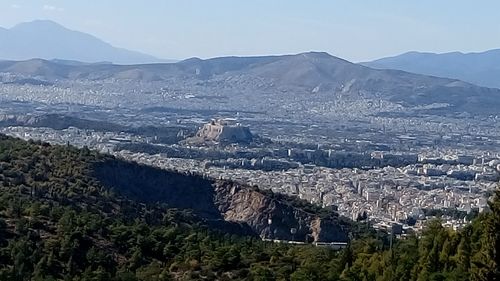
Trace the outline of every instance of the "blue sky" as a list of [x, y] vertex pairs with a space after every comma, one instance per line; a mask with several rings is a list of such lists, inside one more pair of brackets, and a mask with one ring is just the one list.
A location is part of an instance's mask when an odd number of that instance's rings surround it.
[[379, 0], [198, 0], [0, 0], [0, 26], [8, 28], [18, 23], [38, 19], [51, 19], [71, 29], [90, 33], [116, 46], [141, 51], [163, 58], [181, 59], [195, 56], [203, 58], [230, 55], [258, 55], [295, 53], [312, 50], [325, 51], [352, 61], [361, 61], [393, 55], [412, 50], [438, 52], [458, 51], [469, 52], [500, 48], [500, 1], [496, 0]]

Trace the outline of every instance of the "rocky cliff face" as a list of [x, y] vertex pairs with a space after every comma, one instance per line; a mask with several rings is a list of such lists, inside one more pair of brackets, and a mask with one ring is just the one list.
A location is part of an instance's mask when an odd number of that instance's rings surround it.
[[316, 214], [312, 214], [281, 201], [272, 198], [256, 190], [235, 183], [225, 182], [218, 182], [214, 183], [215, 193], [214, 201], [224, 219], [231, 222], [244, 222], [257, 234], [262, 238], [271, 239], [303, 241], [309, 240], [317, 242], [347, 241], [347, 225], [343, 224], [337, 217], [333, 216], [326, 218], [321, 218]]
[[97, 164], [95, 168], [95, 174], [102, 183], [109, 188], [135, 200], [146, 202], [155, 202], [164, 203], [171, 207], [192, 210], [212, 225], [216, 225], [230, 232], [238, 232], [237, 227], [242, 234], [251, 233], [267, 239], [332, 242], [347, 240], [348, 222], [338, 217], [336, 213], [323, 210], [322, 215], [305, 211], [304, 205], [300, 206], [293, 205], [293, 200], [283, 196], [277, 196], [246, 186], [233, 182], [208, 179], [198, 176], [175, 173], [116, 160]]

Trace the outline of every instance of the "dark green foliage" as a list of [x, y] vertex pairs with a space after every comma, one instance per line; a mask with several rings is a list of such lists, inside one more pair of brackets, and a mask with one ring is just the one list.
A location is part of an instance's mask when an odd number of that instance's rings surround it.
[[[500, 224], [500, 202], [497, 198], [491, 205], [492, 212], [480, 214], [469, 227], [457, 232], [444, 228], [437, 221], [431, 222], [420, 238], [413, 236], [403, 240], [396, 240], [391, 252], [387, 237], [370, 229], [366, 223], [354, 224], [353, 239], [346, 249], [336, 252], [326, 248], [303, 245], [272, 244], [253, 237], [243, 237], [226, 234], [210, 229], [190, 210], [176, 209], [149, 201], [152, 195], [134, 185], [153, 177], [149, 183], [145, 182], [143, 186], [154, 189], [155, 172], [143, 172], [140, 167], [84, 149], [80, 150], [71, 147], [51, 146], [37, 142], [25, 142], [0, 136], [0, 280], [114, 280], [119, 281], [155, 280], [383, 280], [498, 280], [500, 271], [498, 259]], [[124, 182], [115, 175], [105, 178], [108, 164], [133, 171], [140, 180], [129, 178]], [[318, 208], [309, 206], [301, 201], [284, 198], [291, 204], [302, 204], [312, 212], [322, 212]], [[120, 182], [126, 190], [107, 189], [107, 183]], [[278, 194], [269, 194], [276, 199], [284, 199]]]

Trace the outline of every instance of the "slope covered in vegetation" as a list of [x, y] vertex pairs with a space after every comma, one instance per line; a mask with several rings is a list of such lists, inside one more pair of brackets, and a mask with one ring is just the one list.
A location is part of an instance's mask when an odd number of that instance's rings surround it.
[[[195, 208], [209, 201], [195, 201], [189, 205], [167, 205], [157, 199], [169, 197], [158, 189], [149, 189], [160, 183], [165, 173], [122, 161], [87, 150], [22, 141], [0, 135], [0, 280], [378, 280], [495, 280], [499, 275], [498, 262], [500, 214], [500, 200], [491, 204], [492, 212], [479, 215], [472, 225], [458, 232], [445, 229], [438, 222], [431, 223], [421, 238], [413, 237], [395, 242], [391, 251], [387, 238], [358, 225], [353, 225], [354, 238], [346, 249], [338, 252], [325, 248], [302, 245], [275, 244], [262, 241], [254, 236], [230, 235], [226, 230], [234, 228], [210, 227], [206, 218], [220, 216], [219, 207]], [[200, 196], [214, 191], [203, 189], [204, 180], [193, 176], [189, 184], [200, 184]], [[171, 173], [172, 184], [183, 185], [182, 176]], [[123, 169], [133, 176], [112, 174]], [[173, 197], [183, 197], [182, 191], [178, 191]], [[234, 233], [242, 233], [236, 225]], [[273, 200], [284, 199], [277, 195]]]

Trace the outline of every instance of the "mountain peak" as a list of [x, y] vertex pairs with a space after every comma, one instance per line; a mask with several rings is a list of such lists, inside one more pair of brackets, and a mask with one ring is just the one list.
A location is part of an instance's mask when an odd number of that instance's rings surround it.
[[311, 52], [307, 52], [301, 53], [294, 55], [288, 56], [284, 56], [284, 58], [288, 57], [293, 59], [303, 61], [309, 63], [317, 64], [318, 63], [323, 64], [328, 61], [331, 62], [335, 62], [341, 64], [350, 64], [352, 63], [346, 60], [332, 55], [326, 52], [322, 52], [312, 51]]
[[335, 60], [345, 62], [350, 62], [346, 60], [332, 55], [326, 52], [312, 51], [308, 52], [306, 52], [298, 54], [295, 56], [300, 56], [311, 59], [320, 60]]
[[92, 35], [78, 31], [71, 30], [56, 22], [49, 20], [33, 20], [35, 21], [21, 23], [9, 29], [0, 29], [0, 42], [2, 42], [2, 46], [0, 46], [0, 59], [15, 60], [27, 60], [33, 58], [40, 58], [48, 60], [57, 59], [69, 61], [78, 61], [90, 63], [108, 61], [119, 64], [139, 64], [146, 63], [161, 62], [161, 60], [149, 55], [114, 47], [107, 43]]
[[321, 58], [329, 58], [333, 57], [333, 56], [326, 52], [314, 51], [310, 51], [308, 52], [300, 53], [299, 55], [314, 57]]
[[53, 29], [70, 30], [56, 22], [49, 20], [35, 20], [33, 21], [20, 23], [16, 25], [10, 29], [12, 31], [30, 29], [38, 29], [36, 30], [45, 29]]
[[20, 23], [15, 26], [26, 25], [49, 25], [63, 27], [63, 26], [56, 22], [51, 20], [45, 19], [36, 19], [36, 20]]

